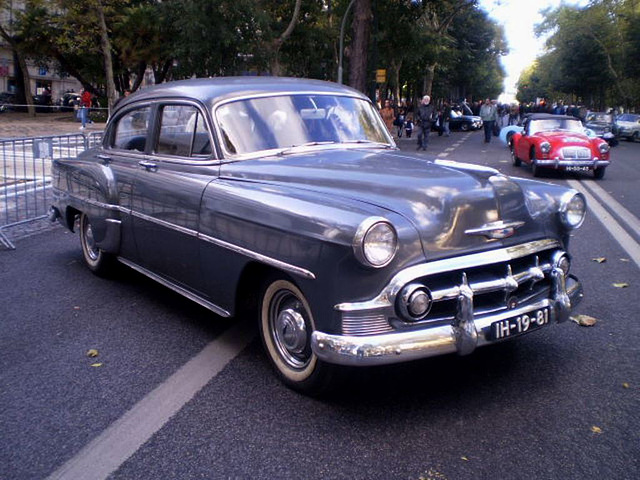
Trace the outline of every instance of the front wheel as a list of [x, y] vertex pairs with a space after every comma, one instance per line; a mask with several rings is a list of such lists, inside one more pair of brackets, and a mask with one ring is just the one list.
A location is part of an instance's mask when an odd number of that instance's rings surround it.
[[470, 127], [469, 126], [469, 125], [465, 123], [461, 123], [460, 126], [460, 130], [464, 132], [468, 131]]
[[96, 274], [101, 276], [106, 275], [110, 272], [113, 267], [115, 260], [112, 255], [105, 252], [98, 247], [94, 238], [93, 231], [89, 218], [86, 214], [82, 213], [79, 220], [80, 239], [84, 260], [89, 269]]
[[535, 156], [535, 150], [536, 149], [532, 148], [530, 154], [531, 165], [532, 173], [534, 177], [540, 177], [541, 173], [540, 168], [537, 163]]
[[311, 335], [314, 330], [314, 321], [308, 302], [300, 290], [291, 282], [283, 278], [275, 278], [266, 282], [261, 298], [259, 331], [262, 341], [269, 359], [281, 380], [289, 387], [308, 394], [317, 395], [327, 392], [331, 388], [337, 368], [318, 359], [311, 349]]
[[521, 164], [521, 160], [517, 155], [515, 148], [513, 144], [513, 139], [510, 139], [509, 143], [509, 147], [511, 152], [512, 160], [514, 166], [519, 167]]
[[598, 167], [593, 170], [594, 178], [597, 179], [603, 179], [605, 174], [605, 171], [606, 167]]

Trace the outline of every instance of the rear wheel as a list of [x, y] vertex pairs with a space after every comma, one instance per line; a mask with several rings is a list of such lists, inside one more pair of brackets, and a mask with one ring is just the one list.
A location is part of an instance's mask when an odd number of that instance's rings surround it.
[[92, 227], [89, 218], [86, 214], [82, 213], [80, 216], [79, 226], [80, 234], [80, 240], [82, 248], [84, 261], [91, 271], [98, 275], [105, 275], [109, 273], [113, 267], [115, 260], [114, 256], [105, 252], [98, 247], [95, 240]]
[[261, 296], [260, 317], [260, 335], [267, 354], [280, 379], [289, 387], [308, 394], [317, 395], [329, 390], [338, 367], [327, 364], [318, 359], [311, 349], [311, 335], [314, 330], [314, 321], [308, 302], [300, 290], [291, 282], [283, 278], [273, 277], [266, 283]]
[[469, 128], [469, 124], [465, 123], [461, 123], [460, 126], [460, 130], [464, 132], [468, 131], [470, 127]]
[[639, 141], [640, 139], [640, 132], [636, 131], [633, 135], [630, 140], [634, 142]]

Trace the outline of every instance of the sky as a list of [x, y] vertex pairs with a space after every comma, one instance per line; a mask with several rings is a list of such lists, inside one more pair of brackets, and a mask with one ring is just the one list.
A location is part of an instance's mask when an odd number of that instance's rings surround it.
[[506, 72], [504, 94], [500, 100], [505, 101], [510, 101], [516, 90], [516, 84], [522, 70], [528, 67], [544, 50], [544, 38], [536, 38], [534, 31], [534, 26], [542, 21], [541, 11], [549, 7], [557, 8], [560, 4], [585, 6], [589, 0], [480, 0], [481, 7], [489, 13], [490, 18], [503, 26], [508, 44], [510, 53], [501, 59]]

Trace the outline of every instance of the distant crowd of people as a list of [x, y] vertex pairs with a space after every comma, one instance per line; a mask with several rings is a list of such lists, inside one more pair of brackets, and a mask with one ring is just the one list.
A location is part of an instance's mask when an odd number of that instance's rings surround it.
[[[457, 103], [444, 100], [440, 101], [434, 106], [429, 95], [424, 95], [416, 109], [411, 103], [404, 100], [395, 103], [388, 99], [384, 100], [383, 106], [378, 105], [382, 117], [390, 133], [396, 138], [410, 138], [417, 129], [417, 150], [427, 150], [430, 131], [435, 130], [440, 135], [449, 136], [450, 132], [449, 126], [452, 110], [464, 115], [472, 115], [482, 117], [484, 132], [484, 142], [489, 143], [492, 137], [498, 135], [501, 127], [520, 124], [523, 116], [530, 113], [545, 113], [574, 116], [584, 122], [590, 110], [583, 105], [567, 105], [561, 100], [552, 104], [545, 101], [525, 104], [502, 104], [490, 99], [480, 100], [469, 103], [465, 99]], [[614, 115], [619, 112], [611, 111]]]

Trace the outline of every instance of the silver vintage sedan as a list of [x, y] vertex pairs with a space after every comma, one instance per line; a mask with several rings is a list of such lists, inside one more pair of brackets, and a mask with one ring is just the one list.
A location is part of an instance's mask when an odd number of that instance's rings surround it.
[[469, 354], [478, 347], [501, 342], [565, 320], [582, 295], [581, 283], [570, 273], [569, 236], [584, 220], [586, 205], [582, 194], [560, 186], [507, 177], [492, 169], [454, 162], [434, 161], [398, 151], [374, 105], [361, 93], [334, 83], [288, 78], [243, 77], [187, 80], [150, 87], [123, 100], [111, 116], [101, 145], [72, 159], [53, 162], [54, 203], [50, 215], [78, 233], [85, 262], [94, 273], [105, 274], [117, 261], [146, 275], [224, 317], [255, 312], [262, 342], [277, 375], [290, 387], [313, 395], [328, 389], [347, 366], [367, 366], [394, 363], [450, 353]]

